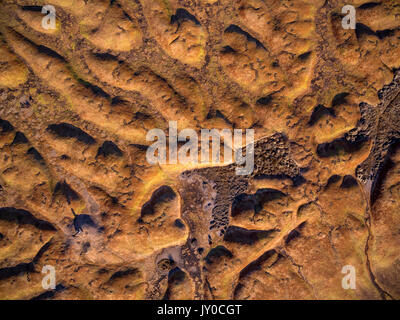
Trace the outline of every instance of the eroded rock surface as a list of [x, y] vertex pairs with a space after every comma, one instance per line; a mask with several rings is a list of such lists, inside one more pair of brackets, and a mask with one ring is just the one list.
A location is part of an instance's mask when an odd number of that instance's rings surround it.
[[[398, 1], [338, 0], [174, 0], [96, 1], [92, 0], [50, 1], [56, 10], [56, 29], [43, 29], [41, 7], [49, 3], [38, 0], [4, 0], [0, 5], [0, 299], [400, 299], [400, 230], [400, 6]], [[167, 133], [169, 121], [176, 121], [179, 129], [255, 129], [254, 171], [245, 177], [236, 174], [237, 164], [181, 164], [151, 165], [146, 161], [147, 132], [157, 127]], [[357, 8], [356, 30], [342, 28], [342, 7], [347, 4]], [[42, 270], [47, 264], [56, 268], [56, 289], [42, 289]], [[345, 290], [342, 285], [343, 266], [353, 266], [356, 273], [356, 289]]]

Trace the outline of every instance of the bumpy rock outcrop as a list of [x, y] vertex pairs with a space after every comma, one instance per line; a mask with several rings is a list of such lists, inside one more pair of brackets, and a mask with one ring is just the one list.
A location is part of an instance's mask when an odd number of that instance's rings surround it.
[[[115, 0], [51, 0], [56, 10], [56, 29], [43, 29], [42, 0], [5, 0], [0, 3], [0, 299], [400, 299], [400, 148], [400, 8], [398, 1], [338, 0]], [[169, 121], [176, 121], [179, 129], [255, 129], [254, 171], [248, 176], [236, 175], [237, 164], [181, 164], [151, 165], [146, 161], [147, 131], [157, 128], [168, 133]], [[347, 4], [356, 7], [356, 29], [342, 29], [342, 7]], [[42, 289], [42, 268], [47, 264], [56, 267], [56, 289]], [[356, 273], [356, 289], [342, 288], [343, 266], [353, 266]]]

